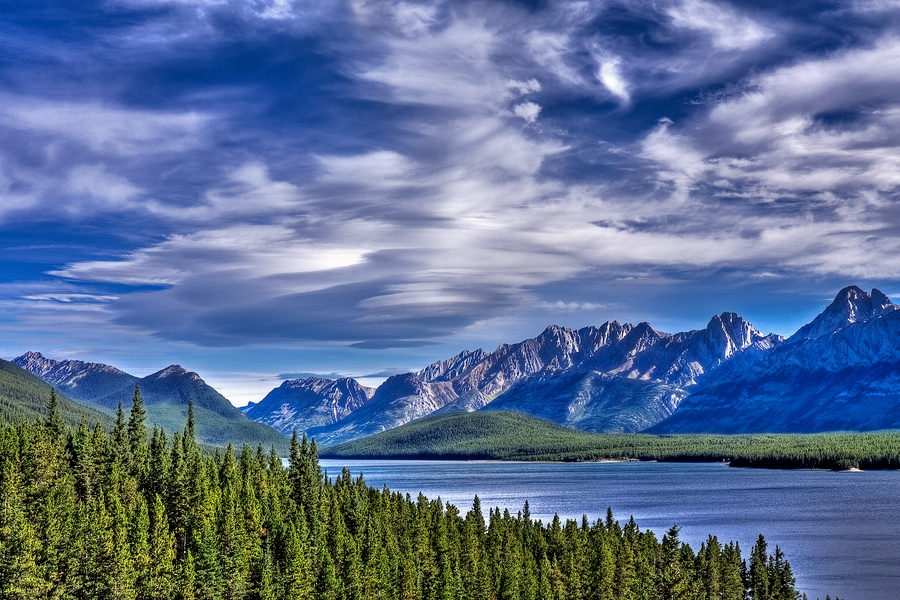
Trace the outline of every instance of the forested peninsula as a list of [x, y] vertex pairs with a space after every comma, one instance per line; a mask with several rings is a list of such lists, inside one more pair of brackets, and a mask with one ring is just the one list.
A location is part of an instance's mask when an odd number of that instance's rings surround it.
[[771, 553], [761, 535], [745, 562], [736, 543], [721, 544], [713, 535], [696, 551], [680, 541], [676, 525], [658, 539], [652, 531], [642, 531], [632, 519], [622, 526], [609, 512], [603, 521], [532, 521], [527, 504], [516, 514], [489, 508], [486, 519], [476, 498], [468, 513], [442, 501], [371, 488], [345, 470], [332, 481], [319, 468], [316, 445], [294, 436], [286, 469], [278, 452], [248, 448], [207, 454], [196, 444], [193, 410], [183, 431], [169, 437], [159, 429], [148, 432], [142, 398], [136, 393], [128, 419], [120, 408], [110, 432], [82, 421], [77, 429], [66, 428], [54, 396], [43, 420], [0, 425], [0, 599], [296, 599], [355, 600], [384, 598], [502, 600], [577, 599], [793, 600], [799, 597], [789, 563], [779, 549]]
[[807, 468], [840, 470], [857, 469], [900, 469], [900, 431], [787, 434], [783, 433], [728, 435], [698, 434], [658, 435], [621, 433], [599, 434], [576, 430], [520, 413], [508, 411], [479, 411], [468, 413], [451, 413], [426, 417], [378, 434], [323, 449], [322, 456], [329, 458], [550, 461], [569, 462], [611, 460], [631, 460], [685, 462], [726, 462], [732, 466], [788, 469]]

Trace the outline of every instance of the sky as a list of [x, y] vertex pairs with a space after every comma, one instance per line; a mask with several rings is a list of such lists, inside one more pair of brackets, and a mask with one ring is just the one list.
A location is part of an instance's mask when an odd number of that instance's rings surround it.
[[857, 285], [900, 297], [900, 3], [887, 1], [829, 2], [586, 1], [152, 0], [61, 1], [5, 0], [0, 8], [0, 355], [8, 360], [32, 349], [53, 358], [106, 362], [141, 377], [175, 363], [195, 371], [237, 405], [259, 400], [285, 378], [354, 376], [369, 384], [479, 346], [487, 350], [537, 335], [550, 323], [573, 327], [642, 320], [667, 333], [703, 328], [713, 314], [734, 310], [763, 331], [789, 335], [820, 312], [841, 287]]

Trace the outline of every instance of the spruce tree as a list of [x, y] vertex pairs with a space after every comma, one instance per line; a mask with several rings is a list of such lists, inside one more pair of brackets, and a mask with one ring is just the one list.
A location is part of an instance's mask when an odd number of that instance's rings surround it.
[[147, 431], [146, 422], [147, 414], [139, 386], [136, 384], [130, 412], [127, 431], [132, 470], [139, 478], [143, 477], [147, 470], [149, 455], [147, 444]]
[[14, 600], [27, 600], [40, 597], [51, 589], [51, 584], [41, 576], [38, 560], [40, 541], [37, 535], [26, 516], [25, 509], [21, 495], [19, 476], [11, 461], [3, 462], [0, 477], [0, 598]]
[[771, 584], [770, 579], [770, 572], [767, 559], [767, 544], [762, 534], [760, 534], [759, 538], [751, 551], [747, 584], [749, 600], [771, 600], [770, 589]]
[[47, 415], [44, 421], [45, 427], [51, 435], [52, 439], [60, 441], [65, 439], [65, 425], [63, 421], [59, 402], [55, 388], [51, 388], [48, 402], [46, 407]]

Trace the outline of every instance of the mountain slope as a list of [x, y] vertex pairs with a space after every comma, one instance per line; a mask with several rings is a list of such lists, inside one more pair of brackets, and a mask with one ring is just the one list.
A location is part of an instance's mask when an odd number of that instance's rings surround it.
[[370, 400], [376, 390], [362, 386], [353, 379], [347, 378], [332, 380], [311, 377], [302, 379], [287, 380], [268, 394], [260, 402], [248, 407], [244, 412], [252, 420], [269, 425], [286, 435], [291, 435], [292, 431], [304, 432], [315, 427], [326, 426], [335, 423], [361, 407]]
[[[45, 408], [50, 396], [52, 386], [11, 362], [0, 359], [0, 421], [15, 423], [23, 419], [35, 420], [44, 418], [46, 414]], [[71, 426], [77, 426], [83, 416], [92, 425], [98, 421], [110, 426], [112, 419], [105, 413], [80, 404], [59, 392], [57, 393], [60, 410], [64, 421]]]
[[529, 377], [517, 383], [508, 391], [482, 409], [486, 411], [500, 410], [521, 412], [569, 427], [592, 432], [636, 432], [644, 430], [671, 415], [688, 392], [676, 386], [655, 380], [641, 380], [594, 372], [566, 371], [544, 377]]
[[27, 352], [11, 362], [35, 375], [72, 398], [78, 400], [92, 400], [123, 388], [133, 388], [138, 378], [109, 365], [73, 360], [56, 361], [48, 358], [37, 352]]
[[187, 401], [193, 400], [196, 417], [196, 433], [198, 440], [207, 445], [224, 446], [230, 443], [240, 445], [245, 443], [255, 446], [260, 443], [267, 447], [273, 445], [282, 450], [286, 447], [286, 439], [279, 433], [265, 424], [253, 422], [196, 374], [177, 365], [173, 365], [143, 378], [138, 378], [108, 365], [78, 361], [57, 361], [43, 357], [40, 353], [29, 352], [13, 360], [45, 381], [52, 382], [65, 392], [74, 394], [80, 402], [111, 414], [120, 403], [127, 413], [131, 405], [136, 384], [140, 389], [148, 415], [148, 423], [158, 425], [170, 433], [183, 429], [187, 416]]
[[733, 466], [776, 468], [820, 468], [840, 470], [851, 468], [876, 469], [897, 469], [900, 464], [900, 432], [855, 433], [720, 435], [694, 435], [596, 434], [565, 428], [544, 420], [519, 413], [499, 411], [479, 412], [430, 416], [373, 436], [322, 449], [319, 454], [324, 458], [410, 459], [523, 460], [558, 461], [635, 460], [728, 462]]
[[766, 352], [743, 356], [719, 370], [702, 387], [683, 402], [676, 413], [650, 430], [654, 432], [806, 432], [900, 428], [900, 306], [893, 304], [878, 289], [869, 294], [852, 285], [840, 291], [834, 301], [815, 319], [781, 345]]

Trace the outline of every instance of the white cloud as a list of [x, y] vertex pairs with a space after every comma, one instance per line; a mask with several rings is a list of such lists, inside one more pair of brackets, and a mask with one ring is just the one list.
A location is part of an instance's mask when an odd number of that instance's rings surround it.
[[630, 96], [627, 88], [627, 84], [622, 75], [619, 68], [620, 58], [612, 58], [601, 62], [598, 77], [602, 84], [616, 97], [622, 102], [626, 104], [630, 102]]
[[708, 35], [716, 48], [726, 51], [739, 51], [751, 49], [770, 39], [774, 34], [761, 24], [721, 3], [713, 3], [700, 0], [684, 0], [675, 6], [671, 7], [667, 11], [675, 26], [699, 31]]
[[391, 37], [384, 40], [390, 49], [389, 55], [381, 64], [367, 68], [360, 75], [364, 79], [386, 85], [391, 99], [401, 102], [460, 108], [492, 106], [502, 101], [507, 92], [506, 79], [499, 76], [490, 58], [495, 42], [495, 35], [482, 24], [474, 21], [456, 20], [441, 31], [411, 39], [404, 36]]
[[515, 106], [513, 110], [514, 114], [529, 123], [533, 123], [539, 115], [541, 110], [541, 106], [532, 102], [526, 102]]
[[285, 215], [295, 214], [303, 209], [305, 200], [297, 186], [287, 182], [272, 180], [267, 167], [258, 161], [252, 161], [239, 166], [214, 187], [203, 194], [203, 202], [188, 206], [173, 205], [156, 200], [145, 203], [144, 208], [154, 214], [170, 219], [185, 222], [215, 224], [223, 222], [240, 222], [244, 220], [257, 221]]
[[125, 178], [110, 172], [104, 165], [80, 165], [69, 170], [65, 187], [68, 192], [78, 197], [86, 197], [89, 204], [100, 204], [115, 208], [119, 207], [123, 208], [142, 191], [132, 184]]
[[85, 281], [120, 283], [130, 285], [160, 285], [169, 286], [216, 273], [229, 273], [235, 282], [283, 274], [325, 271], [358, 264], [364, 260], [365, 250], [336, 246], [297, 239], [290, 229], [282, 226], [258, 226], [246, 225], [203, 231], [188, 235], [173, 235], [163, 242], [131, 253], [118, 260], [92, 261], [74, 263], [49, 274], [62, 278]]
[[571, 40], [567, 34], [558, 32], [546, 31], [535, 31], [528, 34], [527, 39], [527, 47], [530, 57], [562, 82], [571, 85], [580, 86], [584, 85], [584, 79], [569, 63], [569, 57]]
[[6, 96], [0, 99], [0, 124], [11, 128], [55, 136], [82, 144], [95, 152], [131, 156], [157, 152], [176, 152], [185, 150], [198, 144], [202, 130], [211, 118], [198, 112], [173, 113], [119, 108], [98, 103], [55, 102], [43, 100]]
[[112, 302], [119, 299], [119, 296], [105, 295], [85, 294], [63, 293], [58, 293], [54, 294], [50, 294], [28, 295], [23, 297], [23, 299], [41, 302], [56, 302], [68, 304], [73, 303], [87, 302], [92, 303], [105, 303]]

